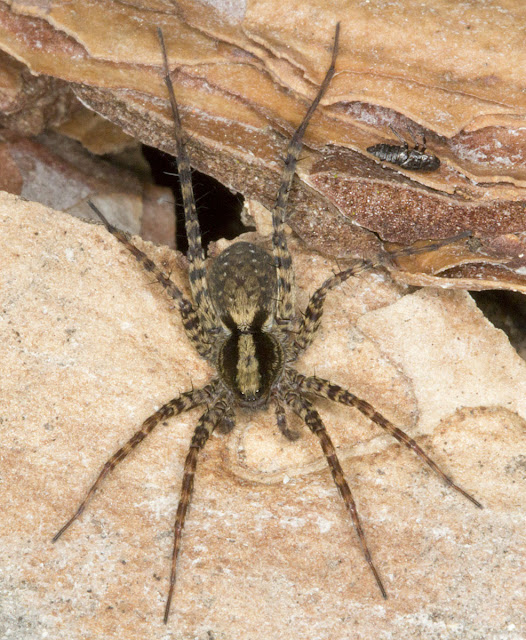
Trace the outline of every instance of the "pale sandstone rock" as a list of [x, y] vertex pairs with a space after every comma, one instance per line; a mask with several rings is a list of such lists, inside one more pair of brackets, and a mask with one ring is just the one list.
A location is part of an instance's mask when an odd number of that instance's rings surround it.
[[[317, 403], [332, 435], [359, 508], [375, 561], [390, 595], [383, 602], [357, 545], [356, 537], [314, 437], [307, 433], [296, 443], [287, 442], [277, 431], [272, 412], [238, 413], [238, 425], [231, 435], [212, 437], [200, 460], [195, 493], [184, 535], [175, 600], [169, 625], [162, 625], [175, 511], [183, 461], [199, 410], [168, 421], [113, 473], [80, 520], [53, 546], [51, 537], [72, 513], [107, 457], [160, 405], [184, 389], [204, 384], [211, 372], [188, 343], [173, 304], [106, 230], [6, 195], [0, 203], [0, 332], [1, 336], [0, 483], [0, 638], [231, 640], [346, 640], [350, 638], [487, 639], [519, 640], [525, 636], [525, 473], [526, 367], [503, 335], [488, 323], [465, 292], [409, 289], [394, 284], [383, 271], [353, 279], [329, 298], [321, 332], [297, 368], [334, 380], [365, 398], [422, 444], [438, 463], [484, 504], [482, 512], [448, 489], [412, 455], [353, 410], [323, 402]], [[336, 265], [292, 242], [302, 308], [315, 288]], [[146, 249], [183, 286], [184, 258], [148, 245]]]

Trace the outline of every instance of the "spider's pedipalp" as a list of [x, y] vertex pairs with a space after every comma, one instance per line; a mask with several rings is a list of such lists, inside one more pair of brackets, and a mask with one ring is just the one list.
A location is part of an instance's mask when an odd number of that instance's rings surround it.
[[301, 434], [297, 431], [289, 428], [288, 425], [286, 416], [285, 409], [281, 400], [277, 394], [274, 394], [272, 398], [274, 405], [275, 409], [276, 421], [278, 428], [285, 438], [291, 441], [295, 441], [299, 439]]
[[89, 501], [95, 493], [106, 476], [134, 449], [151, 433], [158, 424], [164, 420], [189, 410], [208, 401], [215, 385], [211, 384], [202, 388], [186, 392], [168, 402], [143, 422], [139, 430], [107, 460], [97, 478], [74, 514], [54, 536], [51, 542], [56, 542], [75, 520], [81, 515]]
[[308, 124], [329, 85], [335, 71], [335, 64], [338, 51], [340, 23], [336, 24], [331, 61], [330, 65], [315, 97], [302, 121], [294, 133], [289, 143], [284, 163], [285, 167], [272, 215], [273, 233], [272, 237], [273, 251], [278, 279], [278, 304], [276, 314], [277, 323], [288, 323], [294, 318], [294, 275], [291, 256], [288, 248], [284, 226], [289, 195], [295, 173], [298, 157], [302, 147], [302, 140]]
[[386, 599], [387, 593], [374, 564], [372, 558], [358, 514], [356, 504], [344, 475], [333, 444], [328, 434], [319, 414], [310, 401], [299, 392], [293, 391], [285, 394], [285, 401], [304, 421], [314, 434], [318, 437], [335, 483], [347, 509], [350, 514], [365, 558], [376, 581], [382, 595]]
[[164, 623], [167, 624], [176, 581], [176, 574], [177, 560], [180, 548], [181, 535], [183, 530], [187, 512], [193, 491], [195, 471], [199, 452], [204, 446], [217, 425], [228, 412], [229, 408], [223, 395], [213, 401], [212, 405], [201, 417], [195, 429], [187, 456], [185, 461], [179, 502], [175, 520], [174, 537], [169, 590], [164, 615]]
[[367, 401], [363, 400], [346, 390], [326, 380], [313, 376], [302, 379], [301, 386], [303, 390], [348, 406], [356, 407], [360, 412], [393, 436], [397, 440], [408, 448], [414, 451], [419, 458], [423, 461], [449, 486], [458, 492], [479, 508], [483, 508], [482, 504], [454, 482], [451, 478], [442, 471], [438, 466], [422, 449], [418, 444], [403, 431], [394, 425], [377, 411]]
[[235, 428], [236, 424], [236, 419], [235, 412], [233, 406], [229, 406], [228, 408], [219, 422], [216, 427], [217, 432], [225, 435], [231, 432]]

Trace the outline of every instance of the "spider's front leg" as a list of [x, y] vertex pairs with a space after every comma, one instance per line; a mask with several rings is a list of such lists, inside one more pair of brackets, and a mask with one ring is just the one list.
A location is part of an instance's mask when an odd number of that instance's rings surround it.
[[350, 514], [365, 558], [374, 576], [383, 597], [387, 599], [387, 594], [372, 559], [358, 514], [356, 505], [349, 486], [345, 478], [333, 444], [328, 434], [320, 416], [310, 401], [297, 391], [290, 391], [285, 393], [285, 400], [295, 413], [301, 417], [311, 430], [318, 438], [330, 469], [335, 483]]
[[396, 440], [415, 452], [418, 457], [432, 469], [435, 474], [442, 478], [445, 483], [462, 495], [479, 508], [483, 508], [480, 502], [459, 486], [447, 475], [437, 465], [410, 436], [394, 425], [381, 414], [369, 403], [337, 385], [316, 376], [309, 377], [297, 376], [299, 389], [331, 400], [345, 405], [354, 407], [373, 422], [392, 435]]
[[214, 382], [200, 389], [196, 389], [182, 394], [164, 405], [157, 411], [144, 421], [139, 430], [107, 460], [98, 476], [74, 514], [57, 533], [51, 541], [56, 542], [77, 518], [78, 519], [106, 476], [140, 444], [155, 428], [160, 422], [205, 403], [209, 401], [215, 387]]
[[195, 429], [187, 456], [185, 461], [179, 502], [175, 519], [174, 536], [169, 590], [164, 615], [164, 623], [167, 624], [176, 581], [176, 569], [182, 533], [193, 490], [195, 473], [197, 464], [198, 454], [205, 445], [217, 425], [230, 414], [230, 408], [226, 401], [226, 396], [220, 396], [213, 401], [211, 406], [201, 417]]

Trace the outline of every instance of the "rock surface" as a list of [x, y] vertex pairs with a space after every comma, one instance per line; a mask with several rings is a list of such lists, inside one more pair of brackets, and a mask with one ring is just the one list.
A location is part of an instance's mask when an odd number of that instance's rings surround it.
[[[83, 515], [54, 546], [50, 539], [72, 513], [106, 459], [160, 405], [187, 388], [204, 384], [212, 372], [189, 345], [173, 305], [106, 230], [7, 195], [0, 202], [0, 312], [1, 358], [0, 459], [0, 638], [67, 639], [280, 640], [341, 640], [366, 638], [519, 640], [526, 635], [525, 611], [526, 367], [501, 332], [491, 327], [464, 291], [414, 290], [394, 284], [383, 271], [353, 279], [329, 298], [320, 335], [297, 367], [349, 387], [413, 436], [439, 464], [485, 505], [481, 512], [443, 485], [412, 453], [386, 437], [353, 409], [318, 402], [355, 496], [375, 561], [390, 596], [383, 602], [358, 548], [354, 532], [315, 439], [292, 418], [290, 423], [305, 436], [293, 444], [279, 434], [271, 411], [252, 414], [238, 411], [236, 429], [228, 436], [213, 436], [199, 461], [195, 493], [183, 538], [175, 600], [168, 626], [162, 623], [176, 504], [183, 461], [199, 410], [161, 424], [142, 446], [115, 470]], [[336, 265], [292, 242], [301, 305]], [[183, 257], [143, 244], [181, 286], [185, 282]]]

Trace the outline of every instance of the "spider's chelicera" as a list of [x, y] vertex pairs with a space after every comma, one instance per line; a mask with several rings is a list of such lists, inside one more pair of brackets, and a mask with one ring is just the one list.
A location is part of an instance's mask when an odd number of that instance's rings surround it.
[[176, 568], [183, 527], [192, 492], [198, 455], [217, 425], [228, 431], [234, 427], [234, 407], [241, 406], [255, 409], [272, 403], [275, 408], [278, 427], [286, 437], [293, 439], [297, 435], [287, 427], [285, 408], [289, 408], [303, 420], [319, 440], [336, 485], [351, 516], [363, 553], [384, 598], [386, 592], [372, 559], [351, 491], [346, 481], [334, 447], [322, 421], [310, 398], [318, 396], [354, 407], [413, 451], [449, 485], [479, 507], [480, 503], [455, 484], [424, 452], [416, 442], [382, 416], [368, 403], [330, 381], [301, 374], [291, 366], [312, 341], [320, 324], [326, 294], [350, 277], [374, 265], [359, 259], [347, 269], [329, 278], [313, 294], [303, 315], [296, 313], [294, 301], [294, 274], [284, 228], [287, 203], [304, 132], [334, 73], [338, 46], [339, 28], [337, 24], [330, 66], [314, 100], [289, 143], [282, 178], [273, 213], [272, 255], [252, 243], [236, 242], [218, 256], [207, 272], [192, 187], [190, 163], [183, 139], [182, 127], [170, 75], [162, 31], [158, 31], [164, 62], [164, 77], [170, 99], [175, 128], [176, 157], [183, 198], [188, 241], [189, 278], [193, 302], [187, 299], [176, 285], [140, 250], [120, 231], [108, 223], [100, 211], [90, 203], [107, 228], [135, 257], [145, 270], [152, 273], [178, 305], [187, 336], [200, 354], [216, 368], [218, 374], [206, 386], [183, 393], [163, 406], [146, 420], [139, 429], [107, 462], [75, 513], [53, 538], [54, 543], [81, 514], [105, 477], [161, 422], [175, 415], [201, 405], [207, 407], [195, 429], [184, 465], [181, 493], [175, 520], [175, 529], [169, 591], [164, 614], [165, 624], [168, 619], [176, 578]]

